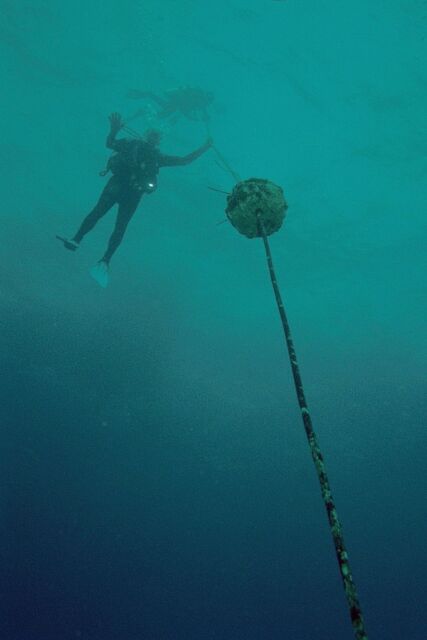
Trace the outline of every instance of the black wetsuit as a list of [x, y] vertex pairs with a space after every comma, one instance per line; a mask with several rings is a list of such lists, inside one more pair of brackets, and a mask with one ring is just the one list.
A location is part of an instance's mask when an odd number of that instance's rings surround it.
[[122, 241], [126, 228], [137, 208], [143, 194], [148, 193], [155, 187], [158, 172], [161, 167], [186, 165], [199, 157], [207, 149], [203, 147], [183, 157], [162, 154], [155, 146], [141, 140], [115, 139], [115, 134], [109, 134], [106, 143], [107, 147], [116, 151], [118, 155], [113, 158], [111, 169], [114, 175], [110, 178], [93, 210], [87, 215], [73, 239], [76, 243], [80, 243], [83, 238], [115, 204], [119, 205], [115, 226], [102, 261], [108, 264], [112, 256]]

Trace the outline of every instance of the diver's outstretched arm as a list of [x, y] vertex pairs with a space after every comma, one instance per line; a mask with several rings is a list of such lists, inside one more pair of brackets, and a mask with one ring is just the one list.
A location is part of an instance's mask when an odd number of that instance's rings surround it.
[[161, 154], [159, 160], [159, 167], [172, 166], [180, 166], [189, 164], [198, 158], [203, 154], [211, 147], [213, 146], [213, 141], [210, 137], [201, 147], [200, 147], [191, 153], [185, 156], [172, 156]]

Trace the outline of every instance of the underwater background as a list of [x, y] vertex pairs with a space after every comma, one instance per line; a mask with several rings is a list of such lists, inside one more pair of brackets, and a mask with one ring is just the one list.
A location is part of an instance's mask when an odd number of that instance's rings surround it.
[[[234, 183], [211, 150], [191, 166], [161, 170], [158, 191], [144, 198], [112, 263], [110, 287], [102, 290], [89, 276], [90, 267], [101, 257], [114, 223], [114, 211], [107, 215], [73, 255], [63, 249], [54, 236], [73, 234], [106, 183], [98, 175], [110, 154], [105, 147], [109, 113], [119, 111], [125, 119], [141, 104], [126, 97], [131, 88], [161, 93], [186, 84], [215, 93], [209, 124], [216, 146], [241, 177], [266, 177], [283, 187], [289, 206], [283, 228], [269, 240], [293, 335], [308, 401], [337, 506], [370, 639], [424, 640], [427, 584], [426, 413], [425, 343], [427, 90], [426, 43], [427, 2], [419, 0], [284, 0], [198, 0], [46, 1], [0, 0], [2, 90], [1, 155], [2, 176], [0, 300], [1, 546], [0, 637], [5, 640], [166, 640], [173, 639], [264, 640], [344, 640], [353, 636], [328, 525], [302, 423], [261, 240], [248, 240], [223, 221], [226, 196], [207, 187], [229, 191]], [[162, 151], [186, 155], [205, 141], [207, 133], [202, 121], [153, 122], [163, 130]], [[131, 123], [142, 134], [153, 117]]]

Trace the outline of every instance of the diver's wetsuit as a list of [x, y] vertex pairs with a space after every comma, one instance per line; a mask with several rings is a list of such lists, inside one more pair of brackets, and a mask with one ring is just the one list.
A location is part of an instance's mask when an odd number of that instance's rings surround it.
[[80, 243], [83, 238], [88, 232], [92, 230], [99, 220], [117, 203], [119, 207], [114, 230], [110, 238], [107, 250], [102, 259], [102, 260], [108, 264], [113, 254], [116, 250], [121, 242], [129, 222], [136, 210], [142, 196], [143, 192], [130, 188], [130, 186], [121, 180], [119, 176], [113, 176], [109, 180], [102, 193], [97, 204], [84, 220], [73, 239], [75, 242]]
[[115, 133], [110, 133], [105, 145], [117, 152], [121, 161], [117, 169], [113, 169], [114, 175], [110, 178], [101, 195], [97, 204], [84, 220], [73, 239], [78, 245], [88, 232], [92, 230], [99, 220], [117, 203], [119, 207], [114, 230], [110, 238], [107, 250], [101, 261], [108, 264], [122, 240], [128, 224], [136, 210], [143, 194], [151, 191], [156, 183], [156, 178], [160, 167], [186, 165], [199, 157], [207, 149], [206, 145], [183, 157], [164, 155], [155, 146], [141, 140], [115, 139]]

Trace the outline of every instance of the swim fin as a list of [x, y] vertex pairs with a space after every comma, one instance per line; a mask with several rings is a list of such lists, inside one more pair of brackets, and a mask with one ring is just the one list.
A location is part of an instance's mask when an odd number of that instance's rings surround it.
[[95, 266], [91, 268], [90, 273], [92, 277], [101, 287], [105, 288], [108, 286], [109, 278], [108, 264], [102, 260], [95, 265]]
[[79, 244], [73, 240], [69, 240], [65, 238], [58, 235], [56, 235], [56, 238], [62, 242], [65, 248], [71, 251], [75, 251], [79, 248]]

